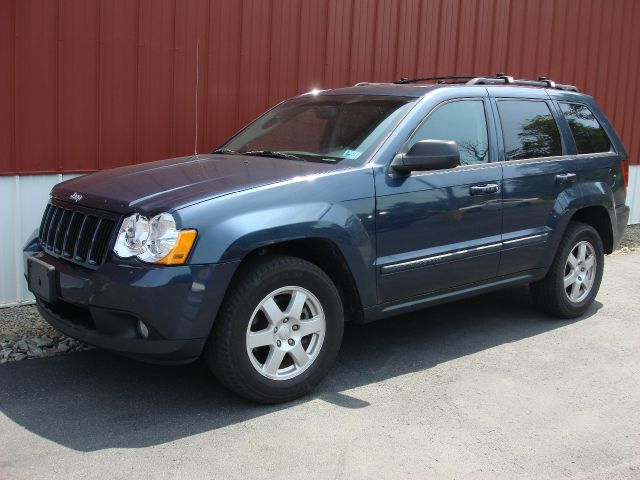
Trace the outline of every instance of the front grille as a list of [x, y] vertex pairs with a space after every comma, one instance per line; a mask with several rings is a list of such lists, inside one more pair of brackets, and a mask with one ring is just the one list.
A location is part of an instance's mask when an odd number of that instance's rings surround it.
[[50, 255], [68, 260], [94, 269], [106, 261], [114, 234], [117, 217], [106, 212], [91, 210], [61, 202], [48, 203], [43, 216], [39, 232], [39, 239], [41, 248]]

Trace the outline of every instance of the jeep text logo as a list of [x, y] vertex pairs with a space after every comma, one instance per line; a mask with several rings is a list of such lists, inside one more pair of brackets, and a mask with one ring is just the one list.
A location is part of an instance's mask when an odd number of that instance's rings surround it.
[[77, 203], [78, 202], [83, 198], [83, 195], [80, 194], [76, 192], [74, 192], [69, 198]]

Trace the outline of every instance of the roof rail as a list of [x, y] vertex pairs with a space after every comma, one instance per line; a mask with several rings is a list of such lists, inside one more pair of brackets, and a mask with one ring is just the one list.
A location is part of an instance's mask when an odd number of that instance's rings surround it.
[[473, 79], [477, 77], [482, 77], [479, 75], [469, 75], [467, 76], [458, 75], [454, 76], [442, 76], [424, 77], [412, 79], [407, 78], [403, 77], [396, 81], [395, 84], [404, 84], [417, 83], [425, 81], [436, 81], [439, 83], [444, 83], [445, 80], [466, 80]]
[[514, 85], [533, 86], [549, 88], [568, 91], [579, 91], [576, 87], [572, 85], [557, 84], [557, 83], [544, 77], [540, 77], [536, 80], [516, 79], [503, 73], [497, 73], [495, 77], [477, 77], [470, 80], [465, 84], [470, 85], [496, 85], [505, 84]]
[[[467, 85], [501, 85], [503, 84], [542, 87], [568, 91], [578, 91], [576, 87], [571, 85], [558, 84], [544, 77], [540, 77], [536, 80], [516, 79], [504, 73], [498, 73], [494, 76], [484, 76], [480, 75], [466, 76], [459, 75], [453, 76], [439, 76], [415, 78], [416, 79], [401, 78], [393, 83], [400, 84], [404, 84], [417, 83], [427, 81], [435, 81], [440, 84], [444, 84], [448, 80], [455, 80], [449, 83], [464, 83]], [[461, 82], [461, 80], [466, 80], [465, 82]]]

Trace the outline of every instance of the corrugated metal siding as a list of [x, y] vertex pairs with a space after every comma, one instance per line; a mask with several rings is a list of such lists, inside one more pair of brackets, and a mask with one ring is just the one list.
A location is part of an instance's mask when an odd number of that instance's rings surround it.
[[[570, 83], [595, 96], [620, 133], [635, 164], [640, 158], [640, 130], [634, 127], [640, 119], [640, 97], [637, 87], [640, 59], [640, 2], [633, 0], [319, 0], [1, 0], [0, 5], [0, 174], [81, 172], [192, 153], [197, 132], [199, 151], [210, 149], [264, 109], [289, 96], [318, 87], [336, 87], [362, 81], [388, 81], [404, 76], [506, 72], [517, 77], [547, 76], [563, 83]], [[195, 105], [196, 83], [198, 90], [198, 111]]]

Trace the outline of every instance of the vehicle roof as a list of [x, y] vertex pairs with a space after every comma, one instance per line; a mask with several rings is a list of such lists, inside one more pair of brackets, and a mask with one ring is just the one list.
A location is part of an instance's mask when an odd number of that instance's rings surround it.
[[521, 92], [526, 91], [538, 92], [545, 91], [554, 97], [566, 97], [571, 96], [577, 98], [590, 96], [580, 92], [570, 92], [563, 90], [535, 86], [517, 85], [487, 85], [483, 84], [471, 85], [464, 83], [455, 83], [435, 84], [431, 83], [409, 84], [383, 83], [362, 83], [354, 86], [331, 89], [321, 91], [321, 95], [378, 95], [412, 97], [421, 97], [434, 90], [442, 88], [447, 88], [476, 87], [496, 89], [505, 89], [509, 90], [516, 89]]

